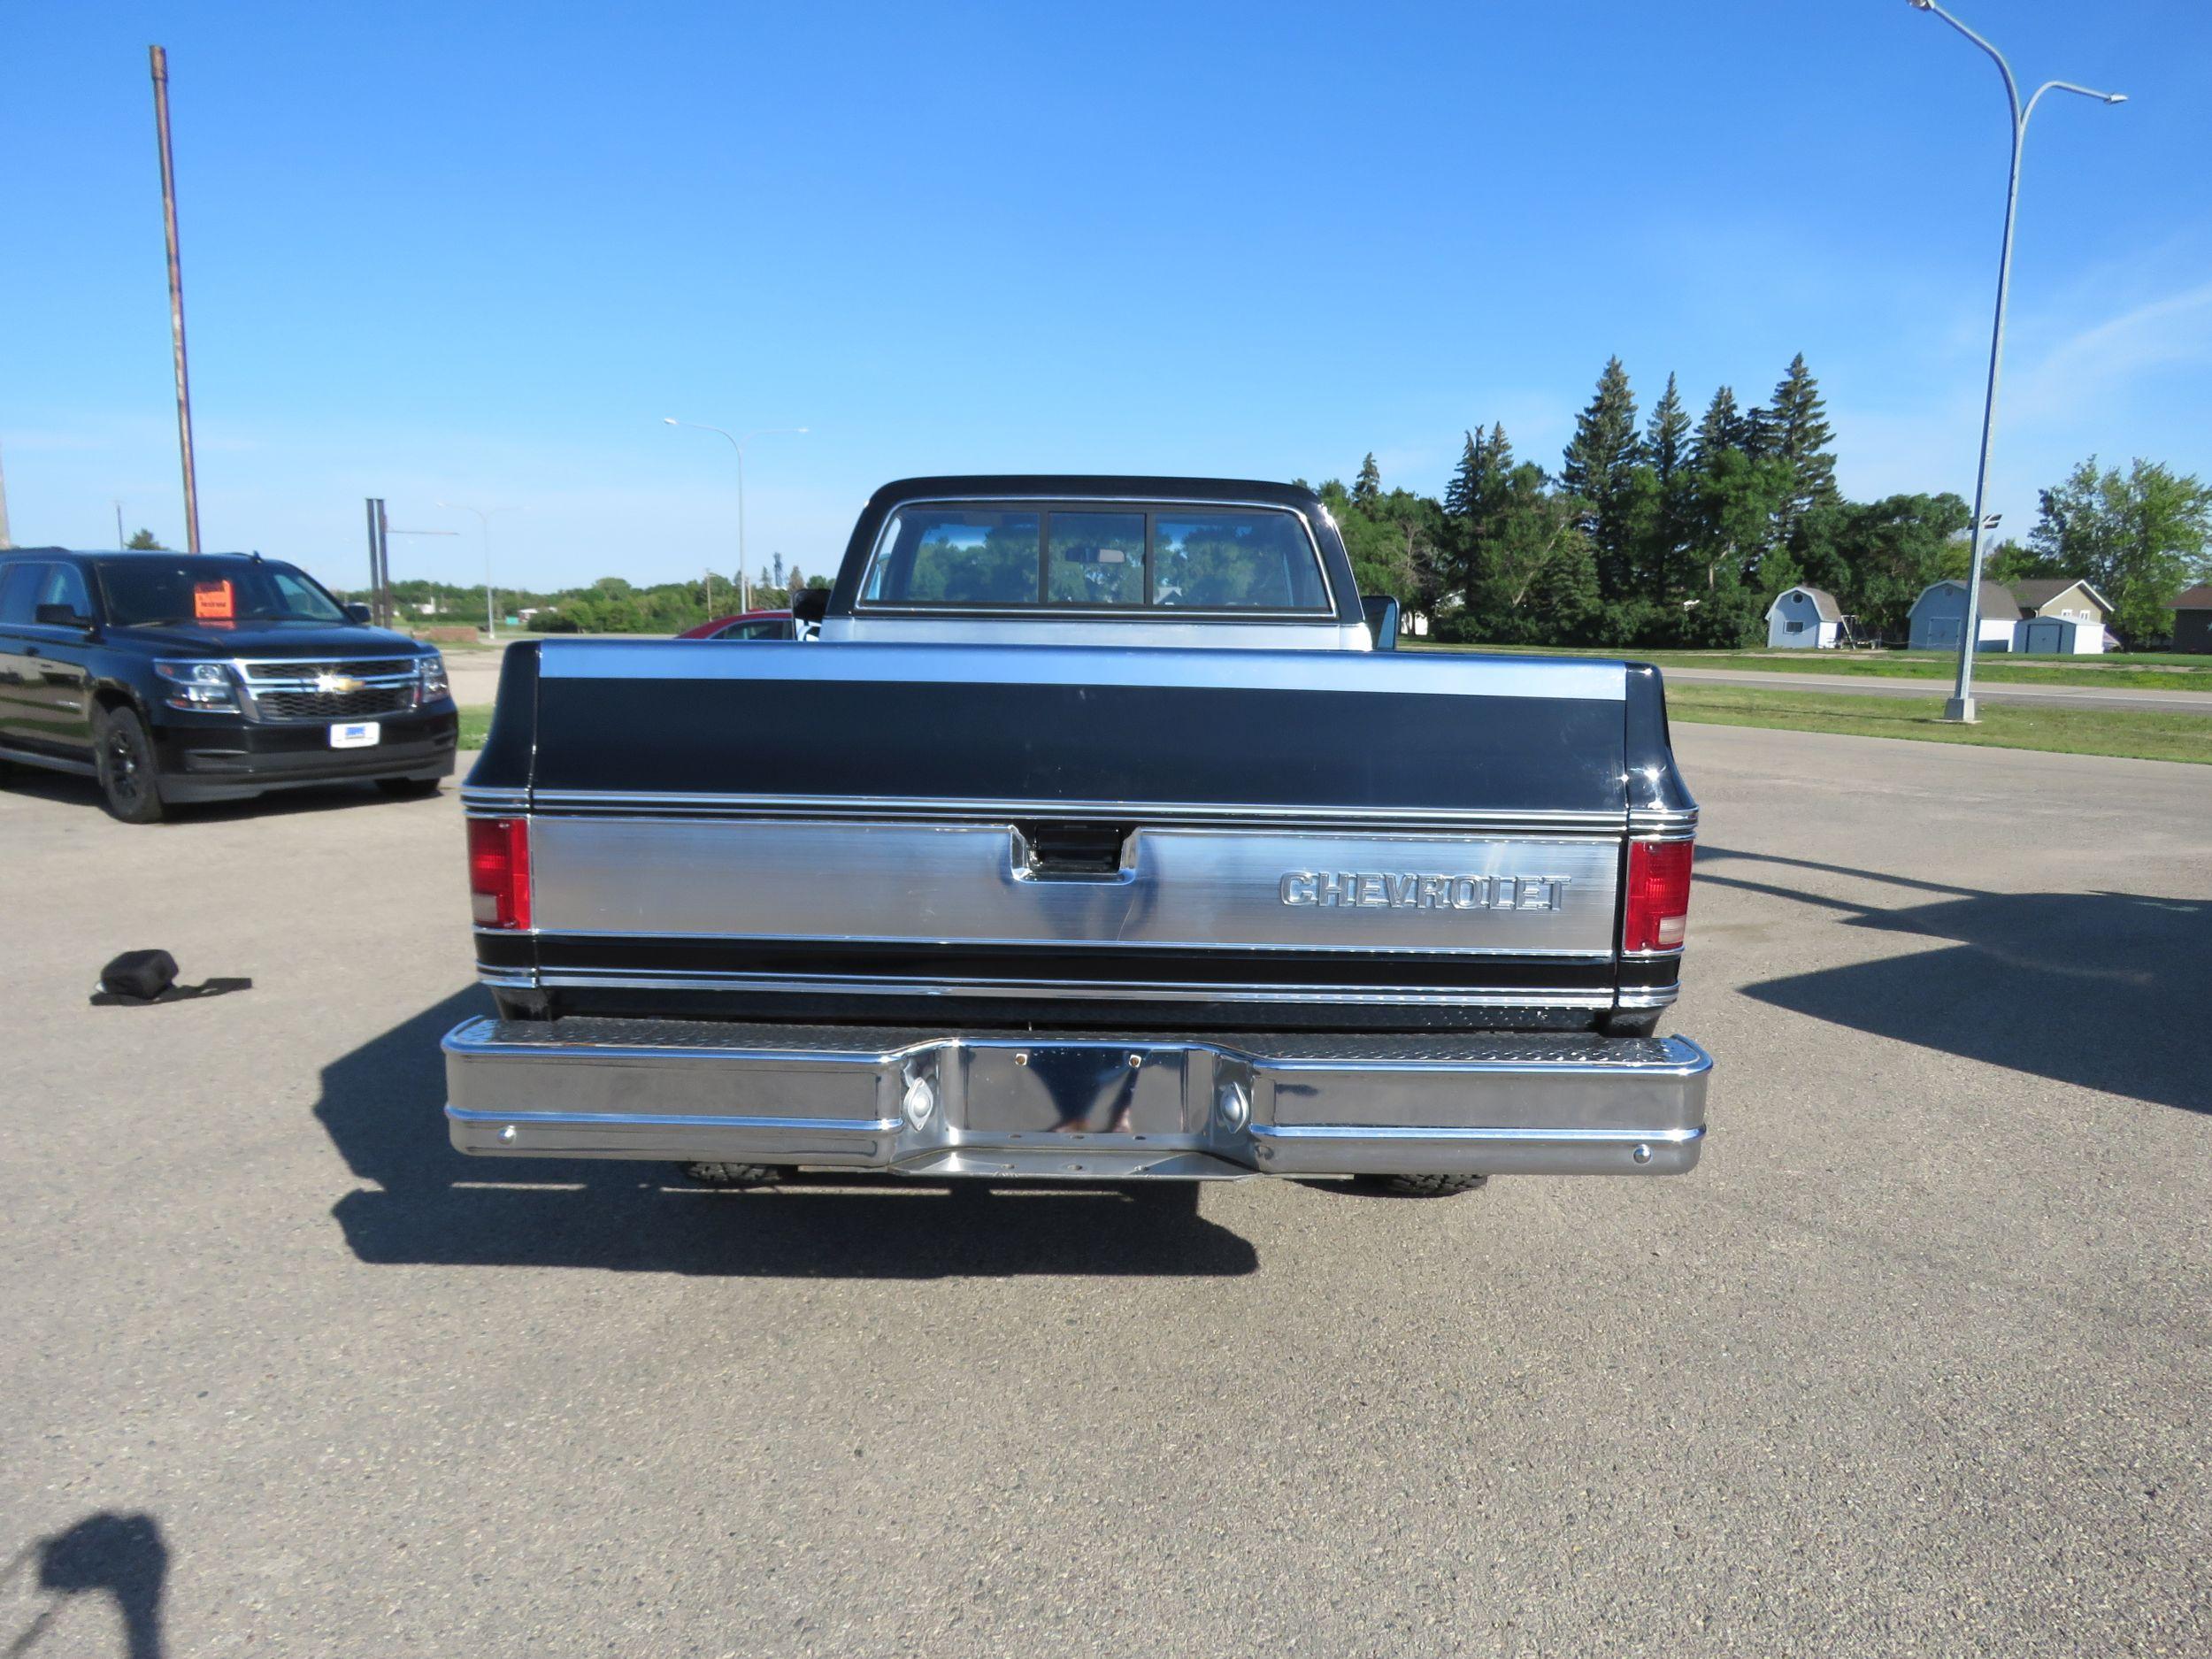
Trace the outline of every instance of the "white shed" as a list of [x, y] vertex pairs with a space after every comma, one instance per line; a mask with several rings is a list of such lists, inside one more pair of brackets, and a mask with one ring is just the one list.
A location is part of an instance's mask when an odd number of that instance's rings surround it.
[[[1957, 649], [1962, 632], [1966, 605], [1966, 582], [1954, 579], [1936, 582], [1923, 590], [1909, 611], [1909, 646], [1915, 649]], [[1981, 585], [1976, 648], [1979, 651], [2009, 651], [2023, 610], [2014, 594], [2003, 584], [1985, 580]]]
[[1782, 591], [1772, 603], [1765, 614], [1768, 624], [1768, 645], [1771, 648], [1836, 649], [1843, 617], [1837, 601], [1827, 592], [1801, 584]]

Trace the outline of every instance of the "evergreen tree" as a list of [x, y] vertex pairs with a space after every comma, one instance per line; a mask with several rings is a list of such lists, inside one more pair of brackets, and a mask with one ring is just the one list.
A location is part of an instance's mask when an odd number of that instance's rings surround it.
[[1366, 456], [1353, 487], [1350, 497], [1352, 504], [1363, 510], [1370, 510], [1378, 503], [1381, 494], [1379, 472], [1373, 453], [1370, 452]]
[[1678, 392], [1676, 376], [1671, 372], [1662, 398], [1653, 406], [1647, 426], [1643, 455], [1664, 485], [1688, 459], [1691, 423]]
[[1563, 489], [1586, 502], [1600, 514], [1623, 481], [1637, 451], [1636, 409], [1628, 378], [1617, 356], [1609, 359], [1589, 406], [1578, 417], [1575, 434], [1565, 450], [1559, 480]]
[[132, 550], [165, 550], [164, 546], [149, 528], [141, 528], [133, 534], [125, 545], [125, 549]]
[[1464, 442], [1462, 457], [1443, 498], [1442, 506], [1446, 514], [1454, 518], [1462, 518], [1467, 515], [1474, 500], [1483, 465], [1479, 440], [1471, 431], [1463, 433]]
[[1575, 434], [1565, 451], [1559, 479], [1563, 491], [1584, 503], [1583, 527], [1593, 547], [1601, 595], [1609, 600], [1631, 596], [1638, 586], [1628, 527], [1624, 521], [1624, 497], [1639, 450], [1634, 398], [1619, 357], [1609, 358], [1590, 403], [1578, 418]]
[[1783, 460], [1791, 470], [1792, 487], [1777, 529], [1783, 539], [1790, 539], [1808, 511], [1841, 500], [1834, 478], [1833, 432], [1825, 420], [1824, 404], [1801, 352], [1794, 357], [1786, 374], [1777, 386], [1771, 406], [1755, 415], [1755, 452]]
[[1701, 470], [1709, 470], [1713, 458], [1724, 451], [1732, 449], [1750, 450], [1754, 446], [1755, 423], [1740, 412], [1732, 387], [1719, 386], [1700, 423], [1691, 447], [1691, 464]]

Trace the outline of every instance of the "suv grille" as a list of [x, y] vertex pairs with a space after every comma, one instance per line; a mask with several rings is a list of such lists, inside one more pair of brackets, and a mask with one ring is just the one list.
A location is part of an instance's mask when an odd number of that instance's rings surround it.
[[311, 720], [346, 720], [406, 711], [413, 707], [414, 691], [411, 685], [402, 687], [372, 687], [350, 693], [325, 693], [315, 691], [257, 691], [255, 701], [263, 719], [273, 721]]
[[257, 718], [273, 722], [348, 720], [401, 713], [414, 708], [418, 684], [417, 658], [411, 657], [264, 662], [246, 661], [238, 664]]

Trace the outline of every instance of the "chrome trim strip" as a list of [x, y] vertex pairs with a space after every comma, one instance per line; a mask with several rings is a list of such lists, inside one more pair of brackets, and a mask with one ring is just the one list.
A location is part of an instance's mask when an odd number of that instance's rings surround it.
[[1679, 998], [1680, 987], [1677, 985], [1660, 988], [1641, 988], [1621, 991], [1614, 1005], [1624, 1010], [1664, 1009], [1672, 1006]]
[[1280, 620], [1245, 620], [1215, 612], [1209, 619], [1167, 620], [1168, 612], [1148, 612], [1101, 622], [1097, 611], [1079, 611], [1070, 615], [1014, 617], [1002, 613], [947, 611], [901, 613], [868, 612], [857, 618], [826, 618], [820, 638], [827, 643], [919, 643], [1007, 646], [1099, 645], [1108, 628], [1116, 648], [1320, 652], [1365, 652], [1374, 649], [1365, 623], [1294, 623]]
[[529, 970], [496, 967], [479, 964], [476, 976], [480, 984], [503, 988], [535, 988], [536, 979]]
[[1625, 702], [1626, 668], [1621, 662], [1571, 659], [1446, 657], [1411, 659], [1394, 652], [1316, 652], [1066, 645], [967, 645], [842, 641], [833, 650], [806, 648], [806, 641], [757, 641], [743, 650], [703, 652], [681, 641], [578, 641], [549, 637], [541, 643], [541, 680], [582, 680], [897, 683], [951, 682], [995, 685], [1256, 689]]
[[1172, 1002], [1206, 1002], [1380, 1006], [1581, 1008], [1602, 1010], [1617, 1006], [1613, 992], [1532, 987], [1509, 993], [1471, 993], [1428, 987], [1284, 987], [1258, 985], [1231, 986], [1161, 982], [927, 979], [924, 979], [809, 978], [737, 972], [706, 974], [693, 971], [671, 971], [664, 975], [637, 970], [541, 970], [535, 983], [544, 987], [715, 990], [747, 989], [777, 993], [930, 997], [972, 997]]
[[[846, 1119], [749, 1116], [666, 1115], [559, 1110], [521, 1113], [470, 1110], [448, 1104], [444, 1111], [450, 1123], [464, 1125], [504, 1124], [520, 1120], [535, 1126], [611, 1126], [648, 1128], [750, 1129], [764, 1131], [867, 1134], [882, 1134], [899, 1128], [900, 1119]], [[507, 1050], [508, 1055], [528, 1051]]]
[[464, 786], [458, 793], [465, 810], [473, 816], [490, 816], [509, 817], [527, 813], [530, 805], [529, 790], [525, 787], [503, 787]]
[[[1632, 1069], [1640, 1077], [1686, 1078], [1707, 1073], [1713, 1068], [1709, 1056], [1687, 1039], [1671, 1037], [1655, 1041], [1667, 1056], [1663, 1061], [1640, 1060]], [[1615, 1077], [1626, 1068], [1616, 1060], [1547, 1059], [1540, 1064], [1544, 1077]], [[1260, 1062], [1269, 1073], [1341, 1071], [1348, 1063], [1343, 1058], [1324, 1055], [1306, 1056], [1293, 1055], [1263, 1057]], [[1430, 1072], [1437, 1069], [1438, 1061], [1413, 1055], [1401, 1057], [1361, 1057], [1357, 1064], [1362, 1072]], [[1448, 1068], [1455, 1073], [1522, 1072], [1531, 1070], [1531, 1063], [1523, 1057], [1484, 1058], [1451, 1059]]]
[[[1650, 1142], [1682, 1145], [1700, 1140], [1706, 1132], [1702, 1126], [1656, 1130], [1466, 1126], [1293, 1125], [1253, 1124], [1249, 1132], [1256, 1141], [1454, 1142], [1502, 1141], [1552, 1144], [1584, 1142], [1612, 1145]], [[1477, 1069], [1457, 1064], [1455, 1071]], [[1275, 1070], [1281, 1063], [1269, 1062], [1269, 1070]]]
[[[331, 651], [312, 656], [293, 657], [272, 657], [257, 654], [250, 657], [226, 659], [234, 666], [242, 668], [254, 664], [288, 665], [307, 664], [328, 664], [339, 662], [379, 662], [418, 664], [426, 656], [438, 654], [434, 652], [396, 655], [384, 654], [360, 654], [341, 651]], [[407, 672], [411, 673], [417, 671], [411, 667]]]
[[[1193, 952], [1216, 948], [1257, 954], [1309, 954], [1349, 957], [1402, 957], [1416, 963], [1449, 961], [1478, 967], [1495, 957], [1539, 960], [1548, 964], [1609, 964], [1616, 959], [1610, 951], [1505, 946], [1457, 947], [1286, 941], [1206, 941], [962, 934], [808, 933], [687, 932], [647, 928], [634, 933], [622, 930], [563, 927], [536, 927], [530, 935], [571, 941], [644, 937], [651, 941], [679, 941], [686, 944], [817, 944], [820, 945], [974, 947], [1018, 950], [1072, 947], [1103, 952], [1140, 949]], [[477, 932], [514, 938], [518, 930], [478, 928]]]
[[464, 803], [483, 797], [527, 803], [541, 816], [820, 816], [875, 822], [883, 818], [994, 823], [1070, 820], [1130, 820], [1148, 826], [1183, 821], [1344, 829], [1398, 825], [1479, 833], [1584, 830], [1618, 836], [1626, 826], [1627, 814], [1621, 809], [1595, 810], [1408, 808], [1082, 800], [1022, 801], [1000, 797], [814, 796], [774, 794], [609, 791], [541, 788], [497, 792], [464, 787]]

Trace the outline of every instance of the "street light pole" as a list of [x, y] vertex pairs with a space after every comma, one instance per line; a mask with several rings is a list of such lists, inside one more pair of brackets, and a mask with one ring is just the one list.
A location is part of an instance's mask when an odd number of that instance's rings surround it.
[[1996, 47], [1932, 0], [1908, 0], [1916, 9], [1934, 14], [1985, 52], [1996, 64], [2003, 80], [2012, 126], [2010, 162], [1973, 512], [1970, 563], [1954, 695], [1946, 704], [1946, 720], [1972, 724], [1978, 719], [1972, 692], [1972, 669], [1980, 619], [1980, 595], [1988, 518], [1985, 498], [2000, 379], [2020, 173], [2028, 122], [2044, 93], [2058, 89], [2115, 104], [2125, 102], [2125, 96], [2062, 81], [2045, 81], [2023, 104], [2010, 65]]
[[189, 398], [185, 322], [168, 102], [168, 77], [165, 48], [156, 44], [150, 49], [161, 178], [169, 291], [172, 309], [173, 367], [176, 389], [187, 549], [196, 555], [201, 552], [192, 415]]
[[787, 429], [760, 429], [749, 432], [740, 437], [718, 427], [682, 421], [675, 418], [664, 418], [664, 424], [672, 426], [688, 426], [718, 434], [730, 442], [736, 455], [738, 472], [738, 545], [741, 588], [741, 612], [749, 611], [749, 572], [746, 560], [744, 462], [744, 445], [757, 437], [766, 435], [799, 435], [808, 434], [808, 427]]
[[491, 545], [489, 538], [489, 517], [498, 511], [514, 510], [504, 506], [484, 510], [461, 503], [450, 503], [442, 501], [435, 504], [443, 510], [469, 511], [478, 517], [481, 529], [485, 560], [485, 589], [487, 607], [487, 642], [496, 641], [495, 614], [492, 572]]

